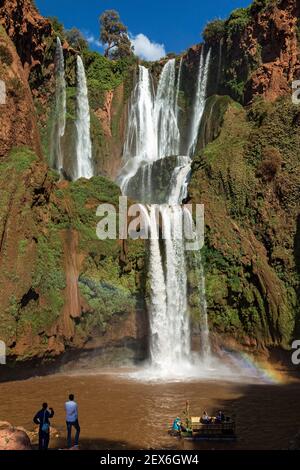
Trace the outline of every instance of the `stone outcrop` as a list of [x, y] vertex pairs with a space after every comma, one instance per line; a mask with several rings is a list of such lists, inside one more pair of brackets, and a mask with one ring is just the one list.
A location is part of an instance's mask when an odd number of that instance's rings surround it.
[[25, 430], [13, 427], [10, 423], [0, 421], [0, 451], [23, 451], [32, 450], [30, 438], [29, 437]]
[[32, 149], [41, 157], [41, 153], [40, 140], [37, 125], [34, 105], [30, 88], [23, 68], [19, 57], [12, 41], [6, 34], [3, 29], [0, 29], [0, 79], [4, 85], [3, 88], [2, 99], [0, 103], [0, 159], [6, 156], [13, 147], [26, 146]]
[[208, 44], [213, 49], [213, 58], [212, 73], [215, 82], [210, 84], [211, 93], [222, 93], [230, 95], [244, 104], [249, 104], [257, 95], [262, 96], [269, 101], [273, 101], [282, 96], [292, 92], [291, 87], [292, 81], [300, 78], [299, 33], [299, 18], [300, 6], [298, 0], [281, 0], [277, 2], [267, 0], [257, 1], [252, 3], [248, 8], [235, 10], [229, 18], [222, 23], [217, 21], [207, 28]]
[[[124, 82], [115, 89], [105, 92], [102, 106], [97, 107], [94, 112], [97, 119], [97, 125], [102, 129], [102, 138], [99, 143], [95, 142], [94, 151], [94, 158], [97, 163], [96, 171], [100, 174], [109, 178], [115, 180], [119, 173], [122, 166], [122, 161], [123, 145], [125, 137], [125, 133], [127, 113], [127, 98], [125, 97]], [[95, 134], [93, 139], [96, 140]]]
[[31, 0], [0, 0], [0, 23], [14, 43], [24, 69], [25, 75], [27, 79], [32, 71], [41, 67], [44, 61], [45, 52], [47, 47], [47, 43], [46, 39], [52, 34], [52, 29], [50, 21], [41, 16]]
[[298, 20], [300, 12], [300, 3], [296, 0], [283, 0], [276, 6], [260, 13], [254, 16], [253, 20], [244, 33], [241, 44], [242, 48], [250, 55], [254, 56], [260, 54], [260, 62], [258, 68], [252, 73], [246, 86], [245, 99], [246, 103], [252, 100], [255, 96], [260, 95], [269, 101], [274, 101], [280, 96], [291, 93], [291, 82], [300, 78], [300, 67], [298, 39]]

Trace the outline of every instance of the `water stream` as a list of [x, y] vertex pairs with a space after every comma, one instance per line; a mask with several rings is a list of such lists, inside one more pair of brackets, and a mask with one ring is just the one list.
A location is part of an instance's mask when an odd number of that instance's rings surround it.
[[56, 88], [55, 93], [55, 104], [54, 117], [52, 129], [51, 142], [50, 154], [51, 166], [61, 172], [64, 166], [64, 160], [62, 146], [62, 138], [64, 137], [66, 124], [66, 92], [65, 69], [63, 49], [59, 37], [57, 37], [57, 42], [56, 46], [55, 59]]
[[93, 177], [92, 146], [90, 132], [90, 110], [86, 77], [84, 65], [80, 56], [77, 56], [77, 113], [76, 126], [77, 134], [76, 157], [76, 162], [75, 179], [83, 177], [87, 179]]

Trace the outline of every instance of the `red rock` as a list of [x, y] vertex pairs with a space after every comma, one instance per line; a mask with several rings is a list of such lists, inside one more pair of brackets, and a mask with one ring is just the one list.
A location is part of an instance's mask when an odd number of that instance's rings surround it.
[[0, 450], [21, 450], [19, 451], [28, 450], [32, 450], [31, 443], [27, 433], [21, 430], [16, 429], [12, 427], [8, 427], [5, 429], [0, 430]]

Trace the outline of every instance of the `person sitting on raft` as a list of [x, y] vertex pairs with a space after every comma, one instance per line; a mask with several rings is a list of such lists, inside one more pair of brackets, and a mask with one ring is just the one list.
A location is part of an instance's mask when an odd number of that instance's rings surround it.
[[202, 416], [200, 420], [201, 423], [204, 424], [210, 424], [212, 420], [211, 419], [208, 415], [206, 411], [204, 411]]
[[172, 431], [177, 433], [180, 432], [186, 432], [187, 430], [185, 426], [183, 426], [183, 425], [180, 418], [178, 417], [173, 421]]
[[219, 411], [216, 417], [216, 422], [221, 423], [225, 421], [225, 416], [223, 412], [221, 411]]
[[173, 423], [172, 430], [172, 431], [176, 432], [180, 432], [181, 430], [181, 420], [178, 416], [174, 421]]

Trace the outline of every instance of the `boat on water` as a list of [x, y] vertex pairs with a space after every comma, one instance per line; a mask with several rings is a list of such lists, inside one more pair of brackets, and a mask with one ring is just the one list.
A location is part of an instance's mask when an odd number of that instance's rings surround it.
[[237, 439], [236, 430], [236, 421], [234, 417], [228, 416], [221, 412], [220, 412], [214, 417], [209, 417], [206, 412], [201, 416], [191, 416], [190, 413], [189, 404], [187, 403], [183, 419], [177, 417], [174, 421], [172, 429], [169, 431], [171, 435], [179, 437], [186, 440], [205, 440], [228, 441], [233, 441]]

